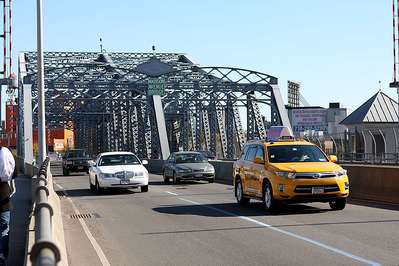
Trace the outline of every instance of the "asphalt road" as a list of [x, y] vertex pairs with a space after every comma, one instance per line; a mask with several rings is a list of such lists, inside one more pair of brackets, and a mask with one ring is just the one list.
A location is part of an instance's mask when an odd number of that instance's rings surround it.
[[161, 175], [150, 175], [149, 191], [142, 193], [139, 189], [107, 191], [104, 195], [97, 195], [89, 189], [88, 176], [84, 173], [62, 176], [61, 166], [56, 162], [51, 162], [51, 170], [57, 193], [62, 197], [61, 202], [69, 265], [242, 265], [399, 265], [399, 206], [354, 200], [350, 198], [346, 208], [341, 211], [332, 211], [327, 203], [320, 203], [285, 205], [279, 212], [271, 214], [266, 213], [260, 201], [253, 201], [247, 206], [239, 206], [235, 201], [232, 184], [220, 183], [195, 182], [176, 184], [164, 183]]

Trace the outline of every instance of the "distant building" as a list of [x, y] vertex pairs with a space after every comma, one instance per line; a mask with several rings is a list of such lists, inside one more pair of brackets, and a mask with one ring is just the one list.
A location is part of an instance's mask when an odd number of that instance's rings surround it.
[[[17, 143], [17, 128], [18, 106], [17, 104], [7, 102], [6, 107], [6, 120], [2, 122], [3, 127], [0, 133], [0, 146], [8, 146], [12, 149], [16, 149]], [[50, 152], [56, 151], [60, 151], [64, 150], [68, 147], [73, 148], [74, 146], [74, 132], [70, 130], [64, 129], [58, 129], [54, 130], [46, 128], [46, 144]], [[38, 131], [33, 129], [33, 143], [36, 144], [38, 143]]]
[[293, 132], [295, 136], [299, 138], [303, 138], [311, 136], [315, 136], [332, 135], [342, 133], [347, 129], [345, 125], [341, 125], [338, 123], [347, 116], [351, 111], [348, 109], [343, 107], [342, 103], [330, 103], [329, 107], [328, 109], [321, 107], [317, 106], [299, 107], [287, 107], [289, 119], [291, 123]]
[[348, 127], [349, 135], [350, 151], [356, 153], [398, 153], [399, 132], [398, 115], [398, 103], [385, 94], [381, 91], [379, 91], [347, 117], [340, 122], [340, 124]]
[[336, 102], [334, 103], [329, 103], [329, 108], [328, 108], [326, 113], [325, 120], [327, 127], [327, 134], [329, 135], [333, 135], [340, 134], [346, 131], [347, 129], [348, 128], [344, 125], [340, 124], [341, 121], [349, 115], [352, 111], [349, 109], [343, 107], [343, 104], [339, 103], [340, 102]]

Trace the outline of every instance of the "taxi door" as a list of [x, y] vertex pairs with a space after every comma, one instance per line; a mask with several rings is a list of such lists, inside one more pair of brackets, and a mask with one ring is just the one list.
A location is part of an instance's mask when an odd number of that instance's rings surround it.
[[253, 175], [251, 183], [251, 190], [255, 191], [253, 192], [260, 195], [261, 191], [261, 176], [262, 174], [265, 170], [265, 155], [264, 149], [260, 144], [257, 148], [256, 152], [255, 157], [259, 157], [263, 159], [262, 160], [261, 163], [253, 163], [252, 168]]
[[248, 192], [253, 193], [257, 193], [256, 188], [255, 190], [256, 186], [255, 182], [257, 177], [257, 170], [255, 169], [259, 168], [253, 163], [253, 159], [254, 159], [257, 153], [258, 147], [258, 145], [251, 145], [248, 154], [245, 161], [243, 165], [244, 179], [243, 186], [245, 191]]

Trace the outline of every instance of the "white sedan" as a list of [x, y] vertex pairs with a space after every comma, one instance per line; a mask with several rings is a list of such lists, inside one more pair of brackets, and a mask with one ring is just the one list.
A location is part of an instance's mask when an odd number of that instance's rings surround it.
[[141, 192], [148, 192], [148, 185], [149, 177], [147, 169], [142, 165], [148, 164], [147, 160], [140, 161], [137, 156], [130, 152], [107, 152], [99, 154], [96, 158], [95, 161], [90, 163], [89, 176], [90, 190], [96, 190], [98, 194], [102, 193], [105, 188], [141, 188]]

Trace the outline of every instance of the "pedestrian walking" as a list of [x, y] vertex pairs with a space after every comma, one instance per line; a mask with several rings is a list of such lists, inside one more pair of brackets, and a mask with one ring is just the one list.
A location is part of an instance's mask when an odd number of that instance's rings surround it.
[[14, 157], [9, 149], [5, 147], [0, 146], [0, 180], [1, 178], [0, 187], [0, 266], [7, 265], [7, 259], [9, 251], [9, 240], [10, 218], [10, 212], [13, 208], [12, 206], [10, 194], [11, 194], [11, 189], [9, 185], [9, 181], [17, 177], [18, 173], [18, 169], [16, 165]]

